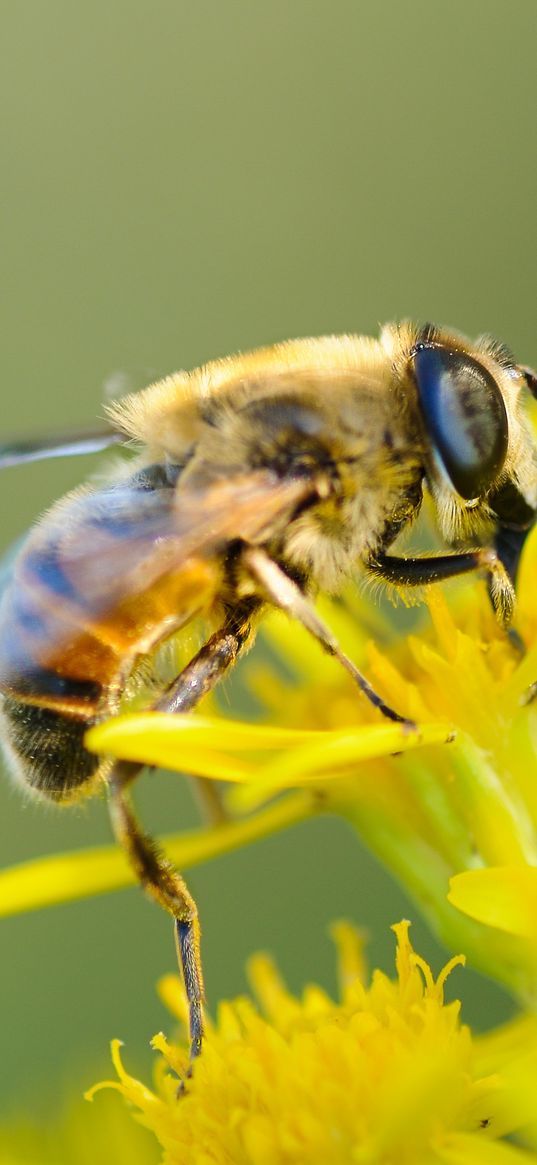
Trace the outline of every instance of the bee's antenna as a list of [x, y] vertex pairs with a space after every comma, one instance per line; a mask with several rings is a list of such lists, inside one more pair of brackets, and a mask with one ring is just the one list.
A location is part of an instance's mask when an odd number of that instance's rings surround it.
[[48, 459], [94, 453], [124, 441], [124, 435], [109, 428], [97, 428], [95, 429], [79, 430], [58, 435], [46, 435], [30, 439], [13, 440], [0, 443], [0, 469], [9, 468], [20, 464]]

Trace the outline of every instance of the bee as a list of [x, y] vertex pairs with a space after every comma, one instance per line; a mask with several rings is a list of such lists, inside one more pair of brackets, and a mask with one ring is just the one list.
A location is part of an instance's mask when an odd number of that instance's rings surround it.
[[[130, 786], [142, 766], [91, 754], [84, 744], [87, 728], [116, 713], [134, 675], [149, 666], [159, 646], [201, 614], [209, 621], [210, 637], [150, 707], [177, 713], [193, 709], [251, 644], [261, 617], [272, 605], [295, 617], [350, 674], [360, 691], [385, 718], [413, 727], [373, 689], [317, 614], [312, 601], [318, 591], [335, 593], [354, 571], [397, 588], [418, 587], [480, 569], [486, 575], [492, 605], [501, 624], [509, 627], [515, 604], [515, 579], [520, 552], [537, 513], [537, 447], [522, 404], [525, 389], [537, 396], [537, 378], [502, 345], [485, 336], [472, 343], [459, 334], [430, 325], [387, 325], [377, 339], [351, 335], [296, 340], [210, 363], [189, 373], [181, 371], [107, 407], [109, 428], [66, 440], [2, 447], [3, 464], [100, 448], [121, 440], [135, 445], [137, 456], [117, 469], [108, 484], [79, 488], [55, 505], [32, 530], [16, 559], [0, 606], [0, 688], [2, 737], [14, 772], [37, 794], [64, 804], [106, 786], [115, 833], [145, 890], [172, 915], [190, 1011], [191, 1059], [199, 1053], [203, 1032], [203, 985], [197, 909], [185, 883], [139, 826], [130, 801]], [[392, 544], [417, 519], [425, 491], [430, 495], [444, 552], [406, 557], [391, 552]]]

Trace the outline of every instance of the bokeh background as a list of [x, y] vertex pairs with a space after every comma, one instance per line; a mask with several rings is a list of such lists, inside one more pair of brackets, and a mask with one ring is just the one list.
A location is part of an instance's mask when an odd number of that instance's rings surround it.
[[[112, 0], [73, 5], [69, 0], [3, 0], [0, 81], [2, 124], [1, 434], [28, 433], [93, 420], [100, 412], [105, 385], [119, 374], [134, 388], [160, 375], [235, 350], [297, 335], [347, 331], [376, 332], [381, 321], [408, 316], [442, 322], [475, 334], [487, 329], [511, 345], [523, 361], [537, 363], [535, 295], [537, 193], [534, 0], [449, 0], [382, 0]], [[123, 1037], [130, 1067], [148, 1070], [148, 1039], [168, 1021], [153, 991], [157, 976], [175, 966], [169, 920], [135, 890], [0, 922], [0, 1110], [49, 1113], [70, 1092], [108, 1072], [108, 1039]], [[414, 940], [438, 967], [443, 956], [401, 893], [341, 822], [318, 820], [193, 872], [189, 879], [201, 909], [209, 1001], [244, 989], [244, 959], [257, 946], [272, 949], [294, 989], [312, 976], [333, 987], [332, 953], [326, 931], [330, 919], [346, 914], [371, 931], [371, 960], [389, 969], [393, 958], [389, 924], [406, 914], [415, 919]], [[104, 802], [58, 811], [25, 801], [6, 779], [0, 789], [0, 864], [110, 839]], [[1, 544], [8, 546], [46, 505], [97, 467], [95, 458], [3, 471], [0, 484]], [[138, 800], [147, 824], [164, 831], [195, 824], [196, 810], [185, 779], [145, 778]], [[510, 1005], [493, 986], [469, 974], [460, 982], [467, 1017], [483, 1027], [507, 1013]]]

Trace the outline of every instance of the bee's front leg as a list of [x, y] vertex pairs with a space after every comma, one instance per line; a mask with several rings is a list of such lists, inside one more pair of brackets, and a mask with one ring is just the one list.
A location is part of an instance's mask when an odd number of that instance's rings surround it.
[[494, 548], [482, 548], [465, 552], [454, 552], [449, 554], [427, 555], [406, 558], [380, 553], [371, 558], [366, 565], [369, 572], [389, 584], [402, 587], [420, 587], [460, 576], [466, 573], [481, 570], [487, 574], [489, 595], [498, 620], [505, 628], [509, 627], [513, 614], [516, 601], [514, 585], [507, 568]]

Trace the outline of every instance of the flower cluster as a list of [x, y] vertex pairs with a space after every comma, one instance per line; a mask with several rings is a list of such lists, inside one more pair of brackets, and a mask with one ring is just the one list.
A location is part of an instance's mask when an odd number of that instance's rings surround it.
[[[452, 959], [435, 980], [429, 966], [412, 950], [406, 922], [393, 927], [397, 936], [396, 975], [392, 980], [377, 970], [367, 983], [358, 934], [346, 923], [335, 925], [341, 998], [335, 1003], [318, 985], [307, 986], [300, 1000], [289, 992], [268, 956], [252, 958], [249, 971], [254, 996], [220, 1004], [216, 1025], [209, 1026], [203, 1054], [178, 1098], [178, 1076], [184, 1079], [187, 1063], [187, 1044], [176, 1045], [160, 1034], [152, 1041], [160, 1057], [153, 1090], [128, 1074], [121, 1060], [118, 1040], [113, 1043], [113, 1058], [118, 1078], [91, 1088], [89, 1098], [102, 1088], [116, 1088], [133, 1107], [142, 1123], [154, 1132], [163, 1150], [163, 1165], [347, 1165], [350, 1161], [366, 1165], [477, 1165], [519, 1165], [537, 1160], [537, 1156], [507, 1144], [504, 1139], [525, 1130], [527, 1146], [535, 1116], [534, 1085], [537, 1062], [537, 1020], [479, 1040], [461, 1021], [459, 1002], [444, 1002], [446, 977], [461, 958]], [[162, 996], [183, 1024], [186, 1018], [184, 996], [179, 980], [171, 976], [162, 982]]]

